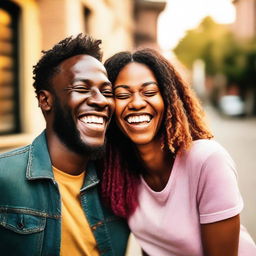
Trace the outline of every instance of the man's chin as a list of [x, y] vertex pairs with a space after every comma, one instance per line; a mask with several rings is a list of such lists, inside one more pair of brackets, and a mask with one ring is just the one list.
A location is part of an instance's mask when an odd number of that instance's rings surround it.
[[93, 136], [88, 136], [88, 134], [84, 134], [78, 130], [72, 118], [71, 111], [68, 109], [62, 109], [57, 100], [55, 103], [55, 116], [53, 126], [54, 131], [59, 138], [62, 143], [71, 151], [79, 155], [87, 157], [91, 159], [96, 159], [100, 158], [104, 155], [105, 151], [105, 139], [101, 133], [97, 138], [94, 133]]
[[[95, 160], [103, 157], [105, 153], [105, 143], [104, 143], [100, 145], [93, 145], [86, 143], [77, 136], [69, 137], [65, 136], [59, 132], [58, 131], [57, 135], [63, 144], [71, 151], [78, 155], [86, 157], [90, 159]], [[74, 132], [73, 135], [79, 135]]]
[[79, 138], [80, 136], [80, 143], [79, 143], [81, 147], [82, 148], [84, 149], [84, 153], [93, 160], [98, 159], [103, 157], [105, 153], [106, 142], [104, 137], [100, 136], [100, 138], [90, 137], [88, 135], [84, 136], [80, 131]]
[[89, 157], [91, 160], [95, 160], [99, 159], [103, 157], [105, 153], [105, 143], [104, 145], [93, 148], [92, 147], [90, 154], [89, 152]]

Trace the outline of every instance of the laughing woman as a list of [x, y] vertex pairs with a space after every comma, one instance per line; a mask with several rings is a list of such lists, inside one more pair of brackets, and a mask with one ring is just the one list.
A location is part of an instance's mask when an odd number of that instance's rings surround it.
[[235, 166], [227, 151], [213, 139], [203, 120], [203, 113], [197, 100], [189, 87], [181, 79], [170, 63], [155, 51], [146, 49], [134, 53], [124, 52], [119, 53], [107, 60], [105, 64], [110, 80], [113, 84], [116, 107], [115, 117], [109, 130], [109, 142], [102, 180], [102, 192], [105, 200], [117, 215], [127, 218], [130, 227], [145, 253], [154, 256], [236, 256], [251, 256], [256, 255], [256, 246], [247, 232], [240, 224], [239, 215], [243, 207], [243, 202], [238, 187]]

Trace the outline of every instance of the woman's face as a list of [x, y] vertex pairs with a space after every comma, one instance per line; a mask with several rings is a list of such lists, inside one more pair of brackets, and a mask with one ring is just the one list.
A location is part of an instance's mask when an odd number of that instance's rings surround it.
[[115, 105], [116, 103], [115, 117], [118, 125], [125, 135], [129, 137], [136, 145], [145, 145], [154, 141], [161, 125], [164, 113], [164, 102], [159, 89], [156, 78], [151, 70], [146, 65], [134, 62], [132, 62], [125, 66], [118, 75], [114, 85]]

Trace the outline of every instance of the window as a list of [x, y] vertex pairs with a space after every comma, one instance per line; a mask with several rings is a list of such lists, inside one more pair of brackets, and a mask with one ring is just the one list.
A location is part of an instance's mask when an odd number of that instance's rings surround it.
[[85, 33], [89, 35], [92, 31], [91, 32], [91, 27], [89, 26], [91, 26], [90, 22], [91, 24], [91, 13], [90, 8], [89, 10], [86, 6], [84, 9], [85, 28]]
[[17, 43], [18, 27], [18, 20], [19, 10], [17, 6], [11, 2], [3, 0], [5, 1], [0, 1], [0, 134], [7, 134], [16, 133], [20, 131], [19, 109], [19, 103], [18, 62], [18, 47]]

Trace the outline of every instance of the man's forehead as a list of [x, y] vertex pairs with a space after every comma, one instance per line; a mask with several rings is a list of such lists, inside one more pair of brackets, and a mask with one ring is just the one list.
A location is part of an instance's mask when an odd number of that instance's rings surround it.
[[71, 70], [69, 69], [75, 70], [94, 69], [106, 73], [106, 71], [104, 65], [98, 60], [92, 56], [84, 54], [79, 54], [81, 55], [76, 55], [62, 61], [59, 66], [60, 70]]
[[53, 83], [56, 88], [62, 88], [68, 85], [71, 86], [78, 82], [81, 82], [88, 85], [92, 84], [95, 85], [111, 85], [111, 84], [108, 78], [106, 70], [103, 64], [95, 58], [91, 56], [87, 55], [77, 55], [69, 58], [63, 61], [59, 66], [58, 71], [53, 77]]

